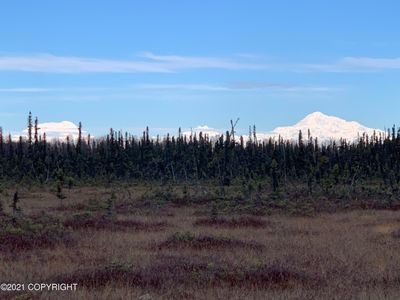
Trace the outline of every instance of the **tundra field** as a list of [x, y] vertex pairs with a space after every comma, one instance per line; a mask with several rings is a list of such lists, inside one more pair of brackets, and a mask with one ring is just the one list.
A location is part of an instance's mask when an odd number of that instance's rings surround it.
[[[1, 292], [0, 299], [309, 299], [400, 299], [400, 217], [396, 204], [381, 209], [357, 199], [339, 207], [338, 199], [311, 200], [307, 198], [277, 199], [268, 200], [255, 198], [249, 201], [214, 199], [212, 188], [203, 186], [161, 186], [145, 184], [102, 187], [74, 187], [60, 191], [50, 187], [20, 188], [16, 195], [15, 189], [5, 188], [1, 194], [2, 204], [0, 232], [0, 281], [8, 283], [77, 283], [77, 291]], [[235, 194], [233, 186], [224, 195]], [[324, 210], [317, 204], [325, 201]]]

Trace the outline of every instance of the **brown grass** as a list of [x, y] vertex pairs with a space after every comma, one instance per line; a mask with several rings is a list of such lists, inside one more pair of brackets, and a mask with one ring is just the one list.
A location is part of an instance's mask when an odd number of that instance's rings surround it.
[[268, 223], [266, 221], [259, 218], [248, 216], [243, 216], [234, 218], [221, 217], [211, 218], [213, 217], [201, 218], [197, 219], [194, 223], [195, 226], [213, 226], [231, 228], [247, 227], [256, 228], [261, 228], [266, 227]]
[[161, 242], [158, 246], [159, 249], [168, 248], [188, 248], [200, 250], [223, 249], [231, 249], [244, 248], [256, 250], [261, 250], [265, 247], [261, 244], [253, 241], [244, 241], [236, 239], [224, 237], [219, 237], [207, 235], [203, 235], [197, 236], [190, 233], [191, 232], [181, 233], [177, 232], [169, 236], [165, 241]]
[[8, 217], [0, 217], [1, 226], [0, 224], [0, 252], [7, 252], [12, 253], [34, 249], [53, 247], [58, 244], [72, 245], [74, 241], [70, 232], [57, 224], [51, 223], [51, 220], [44, 221], [43, 218], [38, 218], [19, 220], [21, 219], [13, 220]]
[[48, 232], [42, 232], [44, 233], [32, 234], [28, 233], [28, 234], [23, 233], [13, 234], [11, 233], [2, 235], [0, 238], [0, 252], [4, 252], [25, 251], [33, 249], [41, 248], [54, 247], [57, 243], [62, 243], [66, 245], [71, 245], [73, 242], [72, 238], [68, 235], [64, 234], [61, 234], [58, 236]]
[[[10, 293], [0, 292], [0, 299], [22, 296], [26, 299], [136, 299], [143, 297], [155, 299], [361, 299], [400, 299], [400, 220], [397, 212], [389, 210], [359, 210], [328, 214], [318, 214], [313, 217], [290, 216], [274, 213], [269, 216], [225, 216], [221, 214], [216, 218], [195, 216], [195, 211], [207, 211], [208, 203], [177, 206], [166, 206], [153, 210], [143, 203], [145, 187], [135, 186], [138, 192], [118, 192], [116, 203], [124, 203], [113, 218], [105, 218], [104, 202], [110, 197], [110, 191], [102, 188], [77, 188], [66, 192], [65, 206], [69, 209], [57, 209], [59, 203], [53, 193], [41, 189], [21, 191], [23, 222], [13, 225], [8, 216], [2, 216], [0, 228], [3, 235], [0, 245], [5, 250], [0, 252], [0, 279], [4, 282], [17, 283], [40, 282], [69, 282], [78, 283], [78, 290], [74, 292], [52, 292]], [[5, 205], [7, 215], [11, 214], [9, 206]], [[130, 206], [131, 210], [125, 210], [121, 208]], [[89, 199], [98, 199], [96, 203]]]
[[116, 231], [127, 230], [158, 231], [165, 229], [169, 224], [166, 222], [160, 222], [133, 220], [116, 220], [108, 219], [101, 215], [93, 216], [89, 214], [79, 214], [65, 220], [62, 224], [66, 227], [70, 227], [74, 229], [85, 229], [91, 228], [99, 230], [112, 230]]
[[143, 288], [166, 289], [170, 285], [183, 285], [201, 287], [212, 286], [216, 287], [224, 285], [228, 285], [233, 287], [250, 288], [288, 288], [290, 284], [300, 283], [306, 285], [311, 285], [317, 283], [313, 278], [309, 278], [305, 273], [274, 263], [267, 265], [252, 265], [233, 266], [202, 257], [192, 256], [162, 256], [155, 257], [153, 262], [149, 265], [136, 267], [129, 265], [116, 264], [97, 267], [93, 269], [81, 270], [72, 274], [54, 279], [57, 282], [62, 282], [77, 283], [82, 286], [90, 288], [98, 288], [106, 285], [111, 282]]

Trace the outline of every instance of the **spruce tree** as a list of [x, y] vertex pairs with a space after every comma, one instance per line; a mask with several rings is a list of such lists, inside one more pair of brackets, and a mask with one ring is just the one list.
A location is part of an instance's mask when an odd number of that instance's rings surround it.
[[31, 146], [32, 142], [32, 131], [33, 127], [32, 120], [32, 115], [30, 111], [28, 117], [28, 122], [27, 126], [28, 130], [28, 145]]

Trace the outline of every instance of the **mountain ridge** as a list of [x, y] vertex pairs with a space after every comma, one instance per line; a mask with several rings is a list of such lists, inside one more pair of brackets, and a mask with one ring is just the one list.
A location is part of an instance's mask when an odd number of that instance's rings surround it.
[[348, 121], [338, 117], [327, 115], [318, 111], [308, 115], [294, 125], [277, 127], [269, 133], [261, 134], [261, 139], [276, 138], [280, 137], [285, 140], [298, 140], [299, 132], [302, 130], [303, 138], [307, 138], [308, 132], [309, 130], [311, 137], [316, 138], [321, 142], [328, 142], [333, 140], [337, 141], [343, 139], [352, 142], [365, 133], [370, 136], [374, 134], [384, 134], [383, 130], [367, 127], [355, 121]]

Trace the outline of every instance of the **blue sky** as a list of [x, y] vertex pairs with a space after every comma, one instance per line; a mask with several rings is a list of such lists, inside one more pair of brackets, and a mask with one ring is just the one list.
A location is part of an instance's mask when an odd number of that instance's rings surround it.
[[139, 133], [147, 124], [155, 133], [174, 132], [179, 126], [187, 128], [205, 125], [219, 129], [228, 128], [230, 119], [240, 117], [239, 128], [245, 134], [249, 125], [256, 124], [259, 131], [268, 131], [277, 126], [293, 124], [309, 113], [317, 111], [360, 122], [370, 127], [381, 128], [400, 123], [400, 76], [399, 1], [310, 1], [127, 1], [40, 1], [13, 1], [2, 1], [0, 13], [0, 125], [7, 131], [19, 131], [24, 128], [29, 110], [43, 122], [69, 120], [76, 123], [82, 121], [85, 129], [97, 135], [105, 134], [110, 127]]

